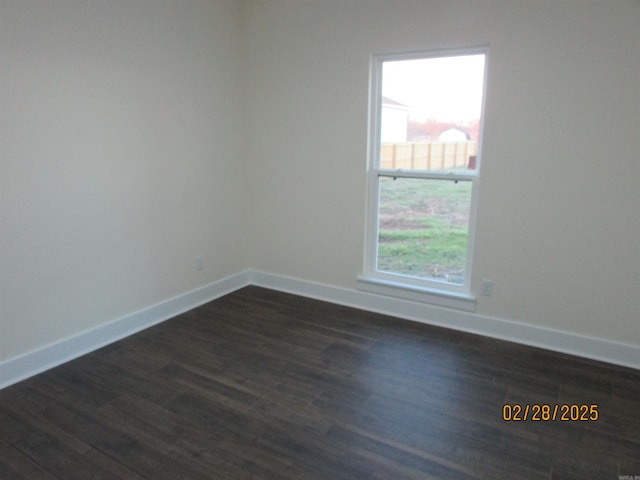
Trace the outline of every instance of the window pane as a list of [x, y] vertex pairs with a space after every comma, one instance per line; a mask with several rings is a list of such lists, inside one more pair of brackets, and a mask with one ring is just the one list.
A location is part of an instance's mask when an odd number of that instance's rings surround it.
[[380, 168], [439, 171], [444, 170], [474, 170], [476, 165], [483, 93], [485, 54], [479, 54], [383, 62], [380, 144]]
[[389, 273], [406, 275], [460, 285], [464, 283], [464, 273], [468, 236], [468, 229], [472, 186], [470, 181], [453, 182], [448, 180], [416, 179], [380, 177], [377, 270]]

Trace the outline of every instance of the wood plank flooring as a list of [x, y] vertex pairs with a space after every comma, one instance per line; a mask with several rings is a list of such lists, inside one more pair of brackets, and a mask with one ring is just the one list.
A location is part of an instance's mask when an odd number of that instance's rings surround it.
[[[256, 287], [247, 287], [143, 332], [16, 385], [0, 391], [0, 479], [36, 479], [266, 479], [325, 480], [475, 479], [614, 480], [640, 474], [640, 372], [518, 345], [409, 322]], [[503, 421], [503, 404], [598, 404], [598, 421]]]

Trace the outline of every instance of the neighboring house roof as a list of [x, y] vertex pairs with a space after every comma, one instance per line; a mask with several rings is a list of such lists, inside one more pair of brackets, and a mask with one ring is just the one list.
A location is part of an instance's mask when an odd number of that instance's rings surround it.
[[408, 106], [387, 97], [383, 96], [382, 99], [382, 104], [385, 105], [391, 106], [400, 107], [408, 109]]
[[437, 140], [446, 142], [455, 141], [469, 141], [472, 137], [466, 132], [458, 128], [448, 128], [440, 133]]

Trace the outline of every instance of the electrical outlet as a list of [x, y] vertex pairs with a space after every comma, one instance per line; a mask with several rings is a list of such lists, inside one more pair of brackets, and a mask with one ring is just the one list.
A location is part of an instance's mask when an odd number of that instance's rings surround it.
[[491, 296], [493, 291], [493, 281], [485, 278], [481, 280], [480, 294], [484, 296]]
[[197, 271], [201, 271], [204, 270], [205, 266], [205, 259], [204, 255], [199, 255], [195, 257], [195, 267]]

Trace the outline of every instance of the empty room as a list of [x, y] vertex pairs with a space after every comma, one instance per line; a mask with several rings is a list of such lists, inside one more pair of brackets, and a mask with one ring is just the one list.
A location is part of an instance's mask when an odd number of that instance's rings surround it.
[[368, 479], [424, 479], [639, 480], [640, 473], [640, 1], [636, 0], [0, 0], [0, 479]]

